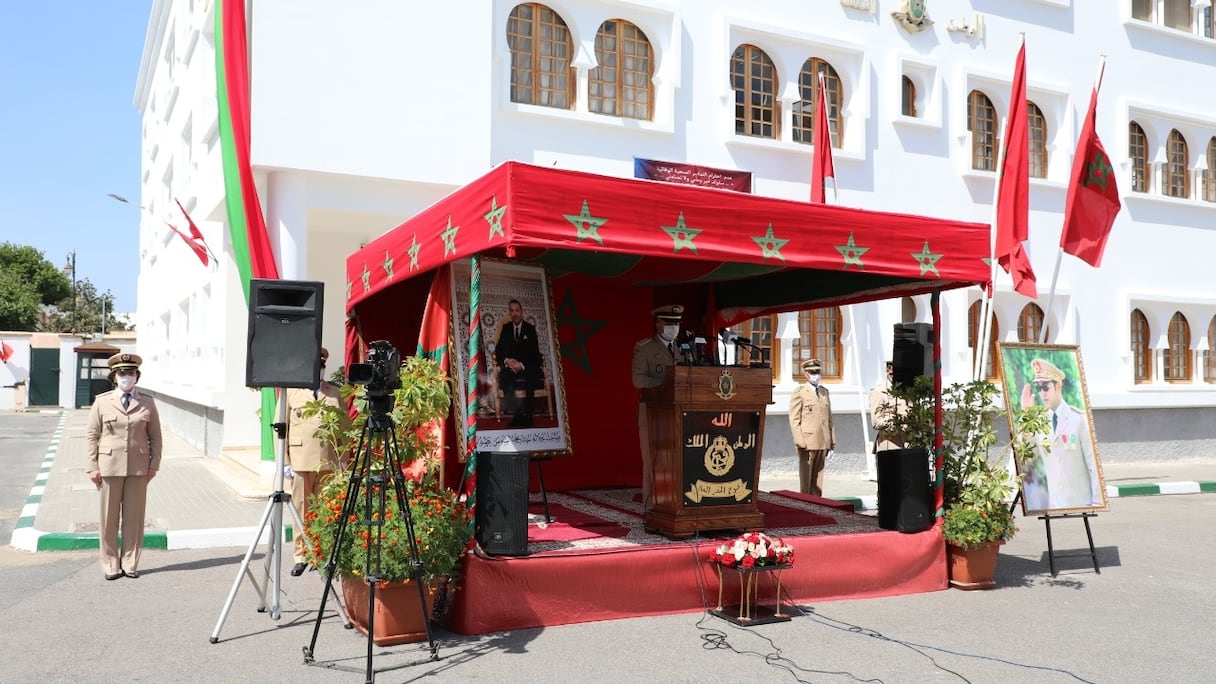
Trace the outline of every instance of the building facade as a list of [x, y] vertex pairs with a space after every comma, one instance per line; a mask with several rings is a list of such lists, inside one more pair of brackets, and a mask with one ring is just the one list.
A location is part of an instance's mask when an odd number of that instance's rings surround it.
[[[1019, 42], [1025, 35], [1030, 156], [1030, 253], [1041, 295], [1034, 301], [1014, 292], [1006, 273], [996, 278], [992, 326], [994, 341], [1032, 341], [1079, 346], [1103, 459], [1207, 458], [1216, 453], [1216, 308], [1206, 262], [1216, 245], [1216, 91], [1199, 85], [1216, 82], [1216, 24], [1210, 4], [1178, 0], [1011, 0], [997, 4], [952, 0], [830, 0], [739, 3], [726, 0], [461, 0], [433, 3], [261, 0], [248, 6], [253, 168], [282, 278], [325, 281], [323, 340], [331, 350], [343, 348], [345, 256], [458, 187], [507, 160], [632, 177], [635, 157], [751, 172], [755, 194], [802, 201], [809, 197], [817, 77], [824, 75], [836, 178], [829, 204], [990, 223], [999, 154]], [[247, 315], [225, 222], [216, 97], [214, 0], [154, 1], [134, 102], [143, 115], [141, 256], [137, 322], [148, 387], [159, 395], [165, 424], [213, 455], [258, 444], [258, 394], [244, 386]], [[863, 413], [868, 389], [881, 378], [896, 323], [930, 321], [928, 296], [756, 318], [739, 327], [774, 358], [775, 414], [784, 414], [800, 358], [821, 358], [838, 417], [841, 463], [866, 468]], [[1100, 269], [1058, 251], [1073, 154], [1103, 54], [1105, 58], [1096, 128], [1112, 160], [1122, 202]], [[941, 357], [945, 382], [969, 380], [982, 331], [979, 287], [942, 295]], [[221, 259], [208, 268], [166, 227], [185, 209]], [[792, 449], [786, 429], [772, 429], [765, 450]], [[999, 363], [984, 372], [1000, 383]]]

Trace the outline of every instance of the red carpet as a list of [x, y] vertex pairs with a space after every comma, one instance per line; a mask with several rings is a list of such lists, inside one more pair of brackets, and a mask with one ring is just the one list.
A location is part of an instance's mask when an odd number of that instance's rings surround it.
[[[550, 493], [551, 523], [545, 524], [540, 500], [535, 494], [529, 511], [528, 556], [491, 557], [479, 552], [465, 556], [463, 582], [454, 599], [448, 627], [459, 634], [478, 634], [549, 625], [696, 611], [716, 607], [719, 576], [703, 559], [731, 533], [676, 542], [644, 531], [636, 488]], [[944, 546], [939, 526], [924, 532], [908, 534], [878, 529], [876, 518], [820, 504], [803, 494], [760, 492], [759, 507], [765, 515], [765, 532], [795, 547], [795, 564], [782, 575], [782, 589], [789, 599], [798, 602], [905, 594], [945, 589], [947, 585]], [[738, 593], [738, 582], [728, 575], [728, 592]]]

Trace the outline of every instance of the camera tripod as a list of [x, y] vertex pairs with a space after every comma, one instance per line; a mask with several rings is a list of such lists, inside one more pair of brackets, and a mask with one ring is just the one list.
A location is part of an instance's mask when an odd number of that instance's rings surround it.
[[[379, 396], [369, 390], [368, 397], [370, 414], [360, 436], [359, 445], [349, 472], [349, 480], [334, 542], [325, 567], [325, 587], [310, 643], [303, 648], [305, 664], [313, 664], [316, 644], [327, 599], [333, 590], [332, 586], [338, 558], [346, 541], [346, 528], [355, 512], [361, 489], [365, 488], [366, 516], [361, 522], [369, 528], [376, 528], [365, 554], [364, 580], [369, 584], [367, 631], [366, 680], [369, 684], [374, 680], [373, 660], [374, 606], [378, 586], [382, 581], [380, 577], [380, 562], [384, 529], [386, 491], [390, 485], [404, 525], [411, 558], [410, 575], [418, 590], [418, 597], [422, 610], [431, 660], [438, 660], [437, 646], [432, 635], [424, 588], [421, 581], [422, 569], [413, 520], [405, 491], [405, 483], [400, 456], [400, 448], [395, 439], [393, 419], [388, 414], [393, 402], [392, 392]], [[372, 455], [377, 444], [382, 445], [383, 461], [378, 472], [372, 472]]]
[[[285, 439], [287, 408], [286, 389], [278, 388], [278, 422], [273, 425], [279, 439], [274, 472], [274, 490], [270, 495], [258, 529], [244, 557], [219, 618], [209, 640], [213, 644], [218, 642], [220, 632], [233, 604], [242, 579], [248, 577], [259, 596], [258, 613], [269, 610], [272, 620], [277, 620], [281, 617], [280, 596], [280, 580], [283, 539], [283, 508], [287, 509], [292, 517], [294, 535], [304, 535], [304, 526], [298, 512], [292, 504], [292, 495], [284, 490], [284, 469], [286, 445]], [[251, 559], [264, 534], [267, 535], [267, 551], [264, 559], [262, 580], [260, 584], [250, 568]], [[344, 624], [350, 627], [350, 622], [335, 592], [335, 601]], [[268, 605], [267, 589], [272, 591]]]

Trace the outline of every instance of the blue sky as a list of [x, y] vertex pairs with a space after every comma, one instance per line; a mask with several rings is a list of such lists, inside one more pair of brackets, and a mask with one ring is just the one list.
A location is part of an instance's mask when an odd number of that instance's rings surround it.
[[[132, 104], [152, 0], [122, 0], [114, 3], [65, 0], [0, 1], [0, 241], [33, 246], [60, 267], [74, 249], [78, 276], [92, 282], [100, 292], [112, 291], [118, 313], [136, 310], [136, 284], [139, 265], [140, 115]], [[107, 197], [108, 192], [129, 198], [136, 205], [124, 205]]]

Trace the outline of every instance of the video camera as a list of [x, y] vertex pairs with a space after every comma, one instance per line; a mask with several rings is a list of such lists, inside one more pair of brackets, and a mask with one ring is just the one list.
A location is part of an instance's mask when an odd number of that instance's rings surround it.
[[366, 386], [366, 395], [373, 414], [385, 414], [392, 410], [393, 397], [392, 392], [402, 386], [400, 375], [401, 359], [399, 351], [385, 339], [370, 343], [366, 363], [350, 364], [348, 371], [348, 381], [352, 384]]

